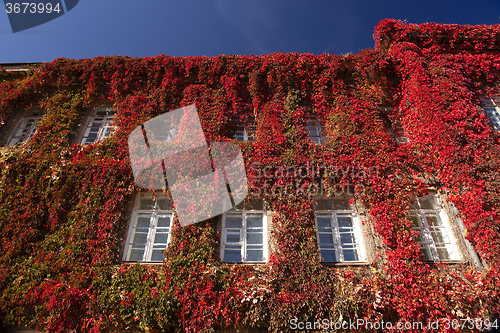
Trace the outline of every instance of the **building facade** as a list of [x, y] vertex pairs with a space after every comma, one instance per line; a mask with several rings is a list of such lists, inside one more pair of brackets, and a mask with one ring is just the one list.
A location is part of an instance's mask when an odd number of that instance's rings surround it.
[[[5, 65], [0, 73], [0, 249], [0, 315], [3, 327], [29, 327], [51, 332], [187, 332], [367, 330], [456, 331], [500, 326], [499, 314], [500, 202], [500, 136], [499, 132], [500, 26], [414, 25], [386, 19], [375, 27], [376, 48], [351, 55], [272, 54], [263, 56], [175, 57], [160, 56], [149, 58], [106, 57], [78, 60], [61, 59], [31, 66]], [[133, 129], [157, 115], [195, 103], [206, 140], [238, 143], [244, 156], [250, 194], [245, 201], [218, 216], [181, 228], [169, 191], [145, 191], [134, 184], [126, 140]]]

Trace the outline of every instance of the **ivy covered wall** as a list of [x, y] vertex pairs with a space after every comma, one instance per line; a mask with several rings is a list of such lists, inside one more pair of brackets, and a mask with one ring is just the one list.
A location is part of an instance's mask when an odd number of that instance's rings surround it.
[[[23, 145], [0, 148], [0, 316], [3, 327], [38, 327], [50, 332], [168, 331], [197, 332], [243, 327], [288, 332], [291, 319], [310, 322], [326, 318], [333, 321], [349, 320], [427, 322], [439, 321], [444, 332], [446, 320], [472, 318], [488, 319], [500, 313], [500, 237], [500, 133], [493, 131], [479, 106], [481, 96], [497, 94], [500, 75], [500, 26], [416, 25], [385, 19], [375, 27], [376, 48], [351, 55], [272, 54], [263, 56], [169, 57], [164, 55], [150, 58], [106, 57], [78, 60], [59, 59], [39, 65], [28, 77], [13, 79], [0, 72], [0, 119], [7, 125], [10, 115], [35, 106], [47, 111], [34, 136]], [[336, 182], [362, 186], [365, 190], [355, 197], [368, 209], [368, 224], [383, 241], [385, 248], [374, 261], [364, 266], [331, 267], [321, 264], [314, 225], [314, 199], [301, 191], [278, 193], [271, 188], [295, 181], [281, 178], [270, 181], [248, 174], [253, 191], [259, 191], [274, 213], [272, 221], [275, 248], [268, 263], [260, 265], [225, 264], [217, 257], [220, 239], [213, 220], [182, 228], [176, 222], [163, 265], [122, 264], [119, 258], [131, 203], [140, 189], [134, 185], [126, 137], [138, 124], [163, 113], [195, 102], [207, 141], [233, 141], [241, 145], [246, 165], [278, 166], [326, 165], [341, 169], [376, 168], [376, 173], [341, 172]], [[407, 214], [411, 197], [426, 194], [430, 187], [440, 190], [461, 212], [467, 237], [487, 265], [481, 270], [470, 264], [431, 264], [423, 259]], [[113, 104], [117, 111], [114, 135], [96, 144], [84, 146], [75, 143], [75, 130], [91, 107]], [[231, 138], [232, 120], [253, 117], [257, 123], [257, 142], [238, 142]], [[305, 125], [310, 114], [316, 114], [324, 125], [329, 141], [321, 146], [309, 141]], [[397, 146], [384, 123], [400, 120], [410, 141]], [[318, 181], [314, 174], [301, 178], [300, 190]], [[398, 108], [379, 108], [389, 104]]]

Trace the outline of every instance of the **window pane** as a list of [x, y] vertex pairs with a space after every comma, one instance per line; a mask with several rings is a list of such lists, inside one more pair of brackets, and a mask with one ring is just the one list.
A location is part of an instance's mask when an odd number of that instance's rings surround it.
[[349, 210], [351, 209], [349, 203], [349, 198], [348, 198], [337, 197], [332, 199], [332, 205], [334, 210]]
[[262, 227], [263, 225], [263, 218], [262, 214], [254, 215], [249, 215], [251, 214], [247, 215], [247, 227], [250, 228]]
[[234, 262], [239, 263], [242, 261], [241, 254], [241, 246], [226, 246], [225, 248], [224, 257], [224, 261], [227, 262]]
[[402, 126], [395, 126], [394, 129], [395, 134], [397, 138], [404, 138], [405, 136], [404, 130], [403, 130]]
[[333, 235], [331, 232], [320, 232], [319, 235], [319, 243], [322, 244], [334, 244], [334, 240]]
[[[245, 206], [245, 209], [248, 210], [263, 210], [263, 200], [255, 200], [251, 199], [253, 200], [248, 200], [248, 201]], [[262, 214], [259, 215], [262, 216]]]
[[229, 243], [239, 243], [240, 241], [240, 232], [238, 231], [227, 231], [226, 238], [226, 242]]
[[423, 226], [421, 222], [420, 217], [417, 215], [413, 214], [409, 216], [407, 216], [413, 223], [413, 227], [421, 227]]
[[318, 228], [330, 228], [331, 226], [331, 219], [328, 217], [323, 217], [319, 216], [321, 217], [317, 217], [317, 220]]
[[145, 197], [141, 197], [140, 201], [140, 205], [139, 209], [144, 210], [152, 210], [154, 207], [154, 203], [153, 198], [148, 196], [143, 196]]
[[490, 117], [491, 120], [494, 126], [498, 128], [500, 127], [500, 117]]
[[322, 141], [321, 135], [322, 137], [321, 129], [321, 125], [316, 115], [312, 115], [311, 114], [310, 119], [307, 123], [306, 127], [308, 131], [308, 136], [310, 140], [321, 145]]
[[340, 235], [341, 240], [341, 244], [354, 243], [355, 243], [355, 239], [354, 234], [350, 233], [341, 233]]
[[233, 137], [238, 140], [240, 141], [244, 141], [244, 127], [240, 125], [240, 126], [237, 127], [235, 133]]
[[256, 137], [256, 126], [249, 126], [247, 131], [247, 128], [245, 128], [245, 129], [247, 136], [248, 141], [250, 142], [254, 142]]
[[338, 214], [338, 222], [339, 228], [352, 228], [353, 226], [351, 217], [347, 215], [343, 214]]
[[142, 215], [138, 216], [137, 223], [137, 227], [141, 228], [145, 227], [149, 227], [150, 225], [151, 219], [151, 215], [141, 214]]
[[488, 107], [484, 108], [488, 116], [492, 117], [496, 116], [500, 116], [500, 109], [497, 107]]
[[263, 210], [263, 200], [259, 199], [253, 199], [249, 200], [245, 200], [236, 205], [236, 209], [239, 210]]
[[404, 143], [408, 142], [405, 132], [401, 123], [399, 119], [397, 119], [393, 122], [392, 127], [394, 135], [395, 138], [398, 143]]
[[263, 259], [263, 251], [262, 246], [248, 246], [247, 249], [247, 261], [250, 262], [255, 262], [262, 261]]
[[248, 250], [247, 253], [247, 261], [250, 262], [259, 262], [263, 261], [263, 251], [261, 250]]
[[358, 251], [355, 249], [343, 249], [344, 262], [345, 261], [359, 261]]
[[22, 141], [20, 138], [15, 138], [11, 140], [10, 139], [9, 146], [13, 146]]
[[315, 115], [311, 115], [309, 120], [308, 121], [307, 125], [310, 126], [314, 126], [318, 125], [319, 122], [317, 116]]
[[27, 115], [30, 117], [39, 117], [43, 116], [43, 113], [45, 113], [41, 110], [35, 109], [33, 109], [29, 111]]
[[262, 230], [248, 230], [247, 233], [247, 244], [263, 244], [263, 234]]
[[332, 210], [332, 204], [331, 200], [319, 199], [315, 201], [317, 201], [316, 209], [319, 210]]
[[333, 249], [323, 249], [322, 247], [321, 252], [321, 256], [325, 262], [338, 262], [335, 252]]
[[424, 241], [423, 240], [421, 233], [422, 235], [422, 230], [419, 229], [418, 232], [419, 232], [417, 236], [416, 237], [416, 241], [420, 243]]
[[500, 112], [498, 108], [494, 107], [496, 108], [485, 108], [486, 113], [489, 118], [492, 119], [492, 118], [500, 116]]
[[168, 232], [161, 232], [165, 229], [160, 229], [159, 231], [158, 229], [155, 235], [154, 243], [161, 243], [166, 244], [168, 240]]
[[437, 248], [438, 255], [440, 260], [448, 260], [452, 259], [450, 257], [449, 251], [445, 248]]
[[112, 127], [106, 126], [108, 125], [103, 125], [101, 128], [99, 135], [99, 140], [102, 140], [109, 137], [112, 131]]
[[421, 246], [421, 252], [423, 253], [425, 260], [430, 261], [434, 260], [434, 259], [431, 253], [432, 253], [429, 245], [424, 245], [426, 244], [422, 245]]
[[235, 210], [244, 210], [245, 208], [245, 200], [242, 201], [235, 206]]
[[414, 197], [410, 199], [410, 203], [409, 205], [410, 209], [415, 209], [415, 210], [420, 208], [419, 205], [419, 204], [416, 197]]
[[165, 198], [159, 198], [158, 201], [158, 206], [160, 210], [168, 210], [172, 209], [172, 205], [170, 201], [171, 200], [169, 200]]
[[163, 261], [164, 257], [163, 253], [163, 249], [154, 249], [152, 252], [151, 261], [159, 262]]
[[226, 215], [226, 228], [242, 228], [242, 216]]
[[500, 96], [496, 95], [498, 96], [492, 96], [491, 98], [492, 102], [496, 105], [500, 105]]
[[311, 138], [318, 137], [319, 135], [318, 130], [317, 128], [312, 126], [308, 126], [308, 128], [309, 134]]
[[104, 127], [104, 129], [103, 129], [99, 138], [101, 140], [107, 138], [111, 135], [112, 129], [112, 127]]
[[147, 243], [147, 239], [148, 231], [147, 229], [138, 229], [140, 230], [136, 230], [132, 242], [134, 244], [145, 244]]
[[98, 107], [93, 111], [93, 115], [98, 116], [107, 116], [114, 115], [116, 112], [117, 111], [112, 108], [114, 107]]
[[321, 211], [322, 210], [351, 210], [351, 207], [349, 203], [350, 198], [348, 197], [343, 197], [339, 196], [331, 199], [326, 199], [328, 200], [322, 199], [316, 200], [317, 202], [316, 209]]
[[435, 210], [440, 208], [438, 205], [437, 201], [435, 196], [431, 195], [427, 195], [429, 196], [419, 198], [420, 206], [421, 209], [429, 209]]
[[496, 109], [498, 108], [494, 107], [484, 107], [484, 109], [485, 111], [488, 116], [495, 115]]
[[426, 214], [427, 223], [428, 223], [430, 227], [438, 227], [443, 225], [439, 217], [440, 216], [434, 215]]
[[484, 105], [489, 105], [493, 104], [493, 101], [488, 97], [481, 97], [481, 104]]
[[440, 231], [442, 230], [434, 230], [436, 231], [431, 231], [432, 239], [433, 237], [434, 242], [438, 244], [447, 243], [448, 241], [447, 237]]
[[161, 227], [166, 228], [170, 227], [171, 215], [163, 215], [163, 214], [158, 217], [157, 227]]
[[139, 248], [137, 248], [135, 247], [131, 249], [129, 261], [142, 261], [143, 259], [145, 247]]
[[432, 236], [429, 230], [429, 229], [422, 228], [422, 243], [431, 244], [433, 244], [433, 241]]

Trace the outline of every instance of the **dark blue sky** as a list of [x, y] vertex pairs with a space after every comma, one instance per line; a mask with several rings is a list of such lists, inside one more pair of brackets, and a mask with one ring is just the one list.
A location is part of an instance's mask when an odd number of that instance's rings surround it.
[[466, 24], [500, 24], [500, 0], [457, 1], [445, 0], [419, 1], [329, 0], [183, 0], [81, 0], [74, 9], [55, 20], [31, 29], [12, 34], [6, 11], [0, 11], [0, 63], [50, 61], [61, 57], [78, 59], [95, 57], [99, 55], [127, 55], [133, 57], [143, 57], [164, 54], [175, 56], [215, 56], [221, 54], [266, 54], [276, 52], [294, 52], [320, 54], [325, 52], [335, 54], [354, 53], [366, 48], [374, 48], [373, 29], [380, 20], [387, 18], [406, 20], [410, 23], [432, 22]]

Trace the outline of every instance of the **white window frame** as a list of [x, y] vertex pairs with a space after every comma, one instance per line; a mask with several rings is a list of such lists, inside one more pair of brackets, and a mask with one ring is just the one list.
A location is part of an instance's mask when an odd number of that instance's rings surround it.
[[[223, 213], [221, 227], [222, 225], [222, 233], [220, 253], [220, 257], [222, 262], [243, 264], [264, 263], [268, 261], [268, 246], [267, 223], [267, 213], [266, 209], [260, 210], [247, 209], [233, 209]], [[248, 217], [255, 214], [262, 214], [262, 242], [263, 242], [262, 246], [263, 256], [261, 260], [253, 261], [248, 260], [247, 255], [247, 250], [248, 246], [247, 241], [247, 231], [249, 228], [247, 225], [247, 221]], [[226, 247], [230, 246], [241, 246], [241, 262], [226, 261], [225, 254]], [[226, 218], [231, 215], [241, 217], [242, 219], [242, 228], [226, 228]], [[227, 236], [231, 233], [235, 234], [239, 233], [239, 242], [227, 242]], [[250, 228], [250, 230], [255, 229], [260, 229], [258, 228]]]
[[483, 96], [482, 101], [481, 106], [486, 114], [490, 121], [490, 123], [494, 130], [500, 130], [500, 96], [496, 95], [498, 96], [484, 97]]
[[[419, 219], [418, 222], [421, 222], [418, 227], [413, 226], [413, 230], [419, 231], [420, 241], [417, 238], [417, 243], [429, 249], [432, 259], [427, 261], [441, 262], [460, 261], [456, 240], [450, 226], [450, 222], [443, 209], [436, 195], [430, 194], [425, 197], [418, 197], [415, 202], [419, 209], [410, 209], [409, 211], [410, 215], [418, 215]], [[421, 200], [425, 198], [434, 198], [437, 209], [422, 209]], [[430, 226], [428, 218], [433, 215], [437, 216], [442, 226]], [[436, 242], [432, 236], [432, 232], [436, 232], [438, 228], [445, 242]], [[439, 258], [438, 249], [444, 248], [448, 251], [449, 259], [443, 259]], [[443, 231], [446, 233], [443, 235]], [[422, 251], [422, 255], [425, 257]]]
[[[115, 118], [116, 109], [115, 111], [113, 107], [107, 106], [102, 107], [96, 107], [88, 118], [86, 124], [79, 141], [83, 145], [94, 144], [104, 139], [109, 137], [112, 133], [115, 127], [111, 124]], [[101, 123], [96, 134], [95, 140], [92, 142], [87, 142], [91, 139], [89, 137], [90, 131], [94, 128], [94, 123], [100, 121]], [[99, 112], [106, 112], [106, 115], [98, 115]]]
[[[324, 263], [362, 263], [366, 262], [365, 249], [360, 225], [361, 223], [354, 204], [350, 204], [348, 209], [323, 209], [321, 210], [315, 209], [315, 222], [317, 238], [317, 243], [321, 255], [322, 249], [322, 245], [320, 241], [320, 231], [324, 232], [330, 230], [333, 242], [328, 244], [334, 250], [335, 256], [339, 261], [326, 261], [322, 259]], [[341, 231], [338, 222], [339, 215], [347, 215], [351, 218], [352, 224], [352, 232], [355, 242], [342, 244], [341, 239]], [[353, 249], [357, 249], [359, 259], [355, 261], [345, 260], [344, 255], [344, 250], [342, 245], [349, 245], [353, 246]], [[330, 226], [320, 228], [318, 222], [318, 217], [326, 217], [330, 219]], [[330, 199], [333, 201], [336, 199]]]
[[[37, 108], [32, 109], [28, 110], [27, 114], [20, 119], [17, 123], [13, 131], [7, 141], [7, 146], [14, 146], [20, 143], [24, 142], [28, 140], [35, 134], [37, 130], [37, 126], [38, 122], [42, 119], [44, 115], [44, 111]], [[14, 140], [18, 140], [17, 141], [13, 143]], [[31, 124], [27, 126], [30, 122]], [[21, 131], [24, 133], [19, 133]]]
[[[158, 246], [164, 246], [163, 250], [167, 248], [171, 240], [171, 234], [174, 215], [174, 211], [171, 209], [165, 210], [158, 207], [158, 198], [165, 199], [165, 195], [153, 195], [149, 194], [138, 195], [135, 201], [133, 212], [131, 218], [123, 256], [123, 261], [128, 262], [163, 262], [156, 260], [152, 260], [153, 250], [158, 250]], [[136, 229], [147, 229], [148, 229], [146, 238], [145, 249], [142, 259], [138, 260], [130, 260], [131, 258], [132, 250], [139, 247], [138, 244], [134, 244], [134, 237], [136, 233]], [[158, 229], [168, 229], [167, 242], [161, 242], [155, 243], [155, 238]], [[154, 198], [155, 206], [151, 209], [140, 209], [141, 201], [142, 198]], [[150, 219], [148, 227], [138, 227], [138, 221], [140, 216], [149, 217]], [[168, 217], [170, 222], [168, 227], [159, 227], [158, 222], [160, 217]], [[166, 231], [162, 231], [164, 234]]]
[[[309, 140], [317, 144], [321, 144], [325, 143], [324, 133], [323, 128], [323, 126], [319, 119], [316, 115], [310, 115], [308, 120], [307, 123], [308, 136]], [[314, 130], [317, 133], [313, 133]]]

